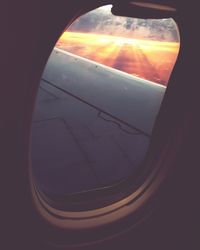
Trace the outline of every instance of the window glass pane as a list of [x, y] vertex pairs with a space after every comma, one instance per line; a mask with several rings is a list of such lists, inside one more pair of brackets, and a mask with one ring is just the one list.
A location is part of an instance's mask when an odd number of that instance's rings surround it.
[[175, 63], [179, 48], [179, 36], [176, 24], [172, 19], [150, 20], [115, 16], [111, 14], [111, 5], [94, 10], [78, 18], [62, 35], [58, 41], [48, 61], [42, 77], [38, 93], [33, 120], [32, 139], [32, 163], [34, 177], [40, 189], [48, 194], [65, 195], [113, 185], [139, 171], [148, 149], [155, 120], [159, 110], [171, 72]]

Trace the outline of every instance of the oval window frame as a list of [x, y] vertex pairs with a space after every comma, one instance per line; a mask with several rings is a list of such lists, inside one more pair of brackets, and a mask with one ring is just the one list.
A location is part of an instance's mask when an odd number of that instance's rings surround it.
[[[160, 150], [159, 161], [156, 155], [151, 152], [155, 151], [154, 147], [148, 154], [146, 158], [145, 164], [149, 166], [144, 179], [142, 180], [143, 184], [139, 183], [135, 190], [131, 189], [132, 190], [125, 194], [124, 198], [105, 206], [106, 207], [92, 209], [81, 211], [63, 211], [54, 207], [48, 203], [49, 201], [40, 193], [35, 184], [33, 176], [30, 168], [30, 182], [33, 200], [37, 211], [43, 219], [53, 227], [65, 232], [70, 231], [76, 232], [80, 231], [81, 233], [85, 230], [102, 229], [114, 223], [134, 216], [134, 220], [130, 224], [135, 225], [143, 218], [145, 213], [147, 212], [145, 208], [142, 213], [136, 214], [146, 204], [149, 210], [151, 210], [148, 205], [152, 198], [156, 194], [164, 180], [169, 170], [169, 166], [172, 165], [173, 157], [166, 159], [166, 154], [174, 148], [170, 146], [172, 141], [168, 141]], [[71, 20], [67, 25], [68, 28], [77, 17], [94, 9], [105, 5], [105, 2], [103, 5], [94, 5], [86, 10], [82, 11], [71, 19]], [[181, 49], [181, 47], [175, 64], [177, 64]], [[155, 122], [159, 124], [159, 119]], [[119, 229], [117, 229], [115, 233], [118, 233]], [[122, 227], [120, 231], [125, 230]], [[176, 138], [180, 138], [178, 134]], [[109, 233], [105, 238], [109, 237]], [[165, 94], [164, 99], [167, 98]], [[110, 2], [106, 4], [111, 4]]]

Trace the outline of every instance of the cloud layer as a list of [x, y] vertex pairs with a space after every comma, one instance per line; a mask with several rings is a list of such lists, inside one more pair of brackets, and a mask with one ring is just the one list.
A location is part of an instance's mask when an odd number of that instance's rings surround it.
[[171, 18], [167, 19], [159, 19], [161, 20], [153, 19], [142, 19], [126, 17], [114, 16], [111, 12], [111, 5], [106, 6], [98, 8], [98, 9], [91, 11], [77, 19], [68, 29], [69, 31], [78, 32], [102, 34], [112, 35], [133, 38], [153, 40], [164, 41], [168, 41], [179, 42], [179, 36], [176, 24]]

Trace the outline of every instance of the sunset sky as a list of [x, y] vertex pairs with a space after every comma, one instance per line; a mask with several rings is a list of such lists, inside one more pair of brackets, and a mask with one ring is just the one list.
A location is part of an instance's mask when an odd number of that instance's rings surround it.
[[177, 57], [179, 49], [179, 36], [177, 28], [173, 20], [172, 19], [152, 20], [147, 20], [124, 17], [113, 16], [110, 11], [111, 5], [99, 8], [84, 15], [75, 21], [63, 34], [57, 42], [56, 47], [80, 56], [117, 69], [166, 86]]

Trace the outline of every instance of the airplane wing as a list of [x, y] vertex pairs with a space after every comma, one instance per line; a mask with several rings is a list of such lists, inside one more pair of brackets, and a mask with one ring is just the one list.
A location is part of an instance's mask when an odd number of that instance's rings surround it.
[[150, 137], [156, 117], [160, 107], [165, 91], [165, 87], [160, 85], [122, 72], [89, 60], [55, 48], [52, 53], [45, 68], [40, 84], [33, 121], [32, 139], [33, 171], [40, 188], [49, 193], [56, 193], [64, 195], [102, 187], [110, 185], [126, 177], [138, 169], [147, 151]]
[[151, 135], [155, 119], [160, 107], [165, 91], [166, 87], [131, 75], [95, 62], [91, 61], [56, 48], [53, 52], [50, 57], [42, 78], [45, 81], [81, 99], [91, 105], [120, 120], [130, 126], [137, 129], [145, 134]]

